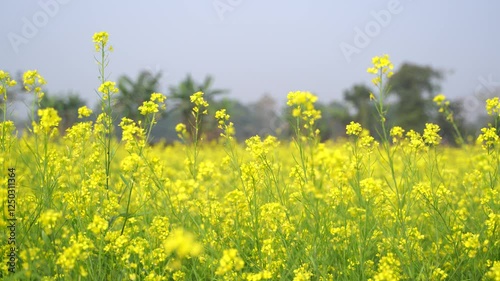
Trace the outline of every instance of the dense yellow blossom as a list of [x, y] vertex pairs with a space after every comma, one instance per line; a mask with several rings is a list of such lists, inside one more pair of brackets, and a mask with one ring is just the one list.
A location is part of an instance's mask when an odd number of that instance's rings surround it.
[[116, 88], [116, 83], [111, 81], [104, 81], [106, 82], [102, 83], [98, 89], [99, 92], [103, 94], [102, 98], [104, 99], [102, 100], [108, 100], [110, 97], [112, 95], [119, 92], [118, 88]]
[[42, 132], [47, 134], [51, 133], [53, 128], [57, 128], [61, 120], [62, 120], [57, 111], [53, 108], [48, 108], [44, 109], [39, 109], [38, 111], [38, 115], [40, 119], [39, 124], [35, 123], [33, 124], [34, 128], [34, 132], [37, 133]]
[[[235, 129], [227, 110], [218, 108], [213, 116], [201, 116], [211, 108], [201, 92], [192, 95], [193, 116], [174, 127], [184, 141], [150, 146], [148, 136], [158, 112], [164, 109], [165, 96], [155, 92], [137, 111], [146, 115], [141, 120], [119, 119], [122, 136], [114, 124], [116, 116], [110, 109], [116, 86], [112, 81], [101, 81], [101, 103], [106, 110], [98, 115], [96, 120], [79, 121], [58, 136], [61, 119], [55, 109], [34, 107], [33, 130], [22, 131], [11, 119], [0, 123], [2, 134], [0, 159], [5, 167], [0, 197], [4, 198], [4, 216], [0, 216], [0, 225], [6, 232], [0, 275], [9, 280], [256, 280], [500, 280], [500, 244], [499, 139], [496, 123], [483, 128], [477, 143], [452, 148], [442, 143], [439, 126], [429, 123], [422, 132], [396, 126], [384, 133], [377, 127], [382, 145], [361, 124], [350, 122], [345, 133], [352, 138], [321, 143], [313, 126], [322, 113], [314, 107], [318, 97], [308, 92], [290, 92], [288, 96], [289, 113], [294, 131], [293, 140], [271, 136], [254, 136], [241, 143], [231, 140]], [[370, 72], [376, 74], [380, 97], [373, 96], [381, 125], [397, 124], [398, 120], [385, 120], [384, 91], [392, 67], [388, 57], [374, 58]], [[24, 85], [39, 95], [44, 81], [35, 70], [25, 73]], [[100, 64], [103, 77], [108, 40], [106, 32], [95, 35], [95, 43], [105, 59]], [[0, 84], [4, 92], [14, 83], [8, 74], [0, 71]], [[222, 138], [207, 143], [206, 129], [222, 130]], [[438, 95], [435, 100], [445, 114], [451, 113], [446, 97]], [[486, 103], [486, 110], [496, 117], [499, 100], [493, 98]], [[15, 275], [9, 275], [9, 260], [17, 258]], [[82, 107], [77, 112], [82, 118], [91, 115], [90, 109]], [[16, 237], [16, 246], [8, 244]]]
[[367, 73], [375, 74], [377, 76], [372, 79], [372, 83], [376, 86], [380, 86], [382, 81], [382, 77], [386, 76], [386, 77], [390, 78], [393, 74], [393, 71], [392, 71], [394, 67], [387, 54], [384, 54], [382, 57], [376, 56], [372, 58], [372, 62], [373, 66], [367, 69]]
[[86, 106], [83, 106], [78, 109], [78, 118], [88, 117], [92, 114], [92, 110], [90, 109]]
[[11, 79], [10, 75], [9, 73], [2, 70], [0, 70], [0, 95], [3, 95], [4, 100], [7, 100], [7, 88], [12, 87], [14, 87], [17, 83], [15, 80]]
[[241, 270], [244, 266], [244, 261], [239, 257], [238, 252], [236, 249], [229, 249], [223, 251], [223, 255], [219, 262], [219, 265], [216, 271], [217, 276], [218, 275], [223, 275], [231, 271], [237, 271]]
[[[109, 34], [106, 32], [98, 32], [93, 35], [93, 40], [95, 47], [95, 51], [98, 52], [102, 50], [104, 50], [108, 43], [109, 38]], [[111, 46], [107, 48], [111, 48], [109, 49], [112, 50]]]
[[346, 127], [346, 134], [349, 135], [359, 136], [361, 134], [362, 130], [362, 128], [360, 124], [356, 122], [352, 121]]

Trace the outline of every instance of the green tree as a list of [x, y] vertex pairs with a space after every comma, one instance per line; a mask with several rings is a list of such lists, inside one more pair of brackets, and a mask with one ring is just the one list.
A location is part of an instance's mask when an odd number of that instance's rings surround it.
[[430, 121], [435, 108], [431, 100], [440, 88], [439, 81], [443, 79], [443, 73], [428, 66], [421, 66], [408, 63], [404, 63], [400, 68], [389, 80], [391, 93], [397, 96], [397, 100], [390, 112], [392, 116], [388, 116], [388, 120], [396, 120], [394, 125], [398, 125], [407, 130], [412, 129], [420, 131], [425, 127], [425, 123]]
[[344, 91], [344, 100], [350, 104], [355, 110], [355, 115], [351, 121], [355, 121], [360, 123], [363, 127], [368, 129], [372, 132], [375, 128], [377, 123], [377, 118], [375, 117], [377, 113], [372, 101], [370, 101], [370, 94], [373, 91], [368, 87], [361, 84], [356, 84], [350, 89]]
[[[213, 79], [211, 76], [207, 76], [201, 84], [195, 82], [189, 73], [186, 78], [182, 81], [181, 81], [179, 85], [174, 87], [170, 87], [170, 93], [169, 97], [171, 101], [175, 102], [175, 106], [174, 110], [177, 110], [181, 112], [181, 120], [187, 127], [189, 133], [191, 129], [191, 124], [193, 124], [193, 118], [192, 112], [193, 106], [190, 100], [190, 96], [199, 91], [203, 92], [205, 100], [209, 103], [213, 103], [215, 97], [218, 95], [224, 94], [228, 92], [227, 90], [219, 89], [212, 89]], [[207, 120], [201, 127], [213, 127], [213, 124], [207, 124]]]
[[137, 108], [145, 101], [149, 100], [152, 93], [157, 92], [159, 87], [159, 81], [161, 77], [161, 73], [153, 74], [148, 71], [141, 71], [135, 81], [125, 75], [119, 77], [117, 85], [119, 92], [115, 98], [115, 106], [114, 110], [120, 118], [125, 117], [135, 120], [141, 120], [142, 118]]
[[317, 103], [316, 107], [320, 110], [322, 114], [322, 118], [317, 121], [317, 127], [320, 131], [320, 137], [322, 141], [329, 139], [334, 139], [345, 135], [345, 127], [352, 119], [352, 118], [346, 105], [338, 101], [333, 101], [328, 104]]

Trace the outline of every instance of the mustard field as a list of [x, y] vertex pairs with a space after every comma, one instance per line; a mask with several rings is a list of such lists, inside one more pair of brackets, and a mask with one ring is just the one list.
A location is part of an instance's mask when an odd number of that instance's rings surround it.
[[[220, 134], [218, 140], [206, 141], [201, 127], [210, 106], [200, 91], [191, 95], [192, 119], [175, 127], [180, 140], [172, 145], [149, 145], [150, 133], [169, 100], [162, 93], [155, 93], [137, 109], [144, 118], [141, 122], [126, 118], [120, 120], [121, 137], [115, 138], [113, 97], [118, 91], [114, 82], [106, 80], [106, 67], [111, 49], [107, 32], [94, 34], [100, 83], [96, 88], [101, 100], [101, 114], [86, 107], [79, 108], [80, 120], [62, 134], [58, 129], [62, 120], [54, 108], [38, 109], [37, 102], [43, 95], [44, 78], [36, 71], [26, 71], [22, 81], [14, 81], [8, 72], [0, 71], [0, 92], [3, 96], [0, 146], [3, 175], [0, 197], [4, 205], [0, 225], [3, 231], [1, 273], [5, 280], [374, 280], [500, 280], [500, 141], [496, 123], [484, 128], [477, 140], [467, 144], [457, 131], [458, 147], [443, 146], [439, 126], [429, 122], [422, 133], [399, 127], [386, 128], [386, 81], [393, 67], [388, 56], [375, 57], [368, 71], [374, 75], [372, 82], [379, 90], [370, 96], [378, 110], [379, 132], [369, 132], [353, 121], [346, 128], [347, 139], [321, 144], [315, 124], [322, 114], [314, 106], [317, 98], [309, 92], [289, 92], [288, 99], [294, 131], [292, 140], [280, 140], [273, 136], [248, 138], [244, 143], [237, 143], [233, 137], [237, 129], [225, 109], [216, 112]], [[16, 83], [21, 83], [34, 98], [31, 125], [27, 128], [18, 128], [7, 118], [9, 91]], [[443, 94], [434, 99], [438, 110], [453, 123], [453, 114]], [[500, 108], [498, 97], [487, 101], [485, 111], [498, 119]]]

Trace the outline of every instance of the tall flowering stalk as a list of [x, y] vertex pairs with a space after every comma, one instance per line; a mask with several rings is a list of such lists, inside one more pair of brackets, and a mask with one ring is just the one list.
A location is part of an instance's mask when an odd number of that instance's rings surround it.
[[438, 111], [444, 115], [447, 121], [451, 123], [455, 132], [456, 141], [458, 145], [462, 145], [466, 143], [465, 142], [459, 129], [458, 128], [454, 118], [454, 114], [450, 107], [450, 103], [443, 94], [439, 94], [433, 98], [433, 102], [439, 107]]
[[[295, 131], [296, 137], [294, 141], [299, 150], [300, 160], [299, 158], [304, 183], [308, 181], [309, 177], [314, 182], [313, 166], [312, 166], [314, 155], [314, 148], [318, 144], [319, 138], [319, 131], [315, 126], [316, 121], [321, 118], [321, 112], [314, 107], [314, 103], [318, 100], [316, 96], [309, 92], [295, 91], [297, 92], [290, 92], [287, 97], [287, 105], [292, 108], [292, 115], [294, 123], [291, 124]], [[309, 155], [307, 155], [307, 150], [309, 147]], [[308, 165], [310, 169], [308, 172]]]
[[199, 148], [201, 133], [202, 116], [209, 114], [207, 109], [209, 105], [207, 101], [203, 97], [204, 93], [200, 91], [201, 92], [197, 92], [190, 96], [190, 100], [193, 105], [192, 114], [194, 118], [194, 123], [190, 124], [193, 128], [191, 136], [187, 131], [186, 124], [179, 123], [175, 128], [178, 134], [179, 138], [183, 141], [187, 143], [189, 137], [191, 138], [191, 142], [190, 151], [188, 151], [188, 158], [189, 170], [192, 177], [196, 180], [198, 164]]
[[[2, 70], [0, 70], [0, 96], [3, 96], [2, 107], [2, 123], [1, 125], [2, 129], [2, 133], [0, 142], [1, 148], [4, 153], [9, 151], [10, 145], [10, 137], [6, 136], [14, 129], [14, 125], [12, 121], [7, 121], [7, 111], [8, 105], [7, 107], [8, 97], [7, 92], [8, 88], [13, 87], [18, 83], [11, 78], [9, 73]], [[4, 169], [5, 171], [5, 166]]]
[[105, 80], [107, 79], [105, 71], [109, 63], [109, 54], [113, 49], [111, 45], [108, 45], [109, 35], [107, 32], [99, 32], [94, 34], [93, 39], [95, 50], [100, 56], [96, 59], [99, 69], [99, 79], [101, 83], [100, 87], [98, 89], [98, 93], [101, 99], [101, 108], [102, 112], [97, 119], [103, 126], [103, 130], [101, 133], [101, 138], [100, 140], [103, 145], [104, 151], [104, 162], [106, 178], [105, 181], [105, 186], [108, 191], [109, 187], [109, 183], [111, 174], [110, 169], [112, 157], [111, 142], [113, 130], [112, 103], [112, 95], [118, 92], [115, 82]]

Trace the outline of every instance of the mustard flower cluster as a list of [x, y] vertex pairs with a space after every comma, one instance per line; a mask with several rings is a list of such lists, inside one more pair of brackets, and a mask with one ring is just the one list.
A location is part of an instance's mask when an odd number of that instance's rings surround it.
[[272, 136], [268, 136], [262, 141], [259, 135], [250, 138], [245, 141], [245, 143], [247, 146], [246, 150], [250, 152], [254, 157], [255, 158], [259, 158], [264, 157], [268, 154], [274, 149], [279, 146], [279, 142], [276, 137]]
[[48, 235], [52, 234], [53, 231], [57, 224], [60, 220], [62, 217], [62, 213], [51, 209], [44, 211], [40, 216], [38, 220], [42, 228], [45, 232]]
[[293, 281], [310, 281], [313, 275], [308, 269], [308, 265], [307, 264], [303, 264], [302, 266], [297, 269], [294, 270], [294, 277]]
[[489, 128], [482, 128], [481, 130], [481, 134], [478, 136], [477, 141], [478, 143], [482, 144], [483, 148], [486, 149], [490, 149], [494, 147], [499, 141], [499, 136], [498, 136], [496, 128], [492, 127], [487, 127]]
[[53, 135], [56, 131], [57, 130], [53, 130], [57, 128], [61, 120], [62, 120], [57, 111], [53, 108], [47, 108], [45, 109], [39, 109], [38, 111], [38, 115], [40, 119], [39, 124], [35, 123], [33, 124], [34, 132], [37, 133], [44, 133], [48, 135]]
[[[185, 144], [150, 145], [146, 142], [152, 120], [166, 98], [157, 92], [137, 110], [144, 114], [146, 121], [121, 120], [122, 138], [114, 138], [112, 109], [99, 114], [96, 121], [80, 121], [70, 127], [61, 138], [55, 135], [61, 119], [53, 108], [40, 109], [34, 135], [31, 130], [9, 140], [10, 150], [0, 156], [6, 172], [10, 161], [15, 164], [17, 197], [16, 202], [18, 257], [15, 275], [9, 275], [9, 244], [3, 245], [1, 276], [14, 280], [251, 280], [499, 280], [500, 222], [498, 131], [493, 125], [483, 129], [476, 145], [453, 148], [441, 144], [440, 127], [429, 122], [421, 133], [396, 126], [390, 129], [391, 145], [385, 138], [377, 153], [369, 154], [378, 143], [359, 123], [351, 122], [345, 128], [352, 141], [323, 142], [280, 141], [275, 137], [251, 137], [243, 145], [236, 142], [204, 142], [203, 138]], [[313, 125], [321, 113], [313, 108], [316, 97], [306, 92], [294, 92], [288, 97], [298, 134], [314, 132]], [[188, 135], [186, 125], [193, 125], [193, 135], [198, 134], [202, 114], [210, 109], [201, 92], [192, 95], [194, 123], [178, 124], [175, 129], [183, 138]], [[226, 109], [215, 112], [217, 124], [228, 137], [232, 124]], [[379, 75], [389, 75], [391, 68], [386, 57], [373, 60]], [[94, 38], [100, 51], [106, 51], [108, 36], [104, 33]], [[31, 73], [26, 79], [33, 92], [42, 83]], [[0, 124], [3, 133], [16, 131], [14, 123], [8, 120]], [[114, 85], [109, 83], [103, 91], [109, 94], [105, 109], [110, 109]], [[498, 102], [491, 98], [486, 108], [496, 117]], [[93, 113], [89, 108], [83, 107], [77, 110], [81, 119]], [[8, 213], [0, 217], [0, 227], [9, 229]], [[7, 74], [1, 72], [4, 88], [13, 83]], [[378, 113], [384, 117], [385, 109], [379, 99]], [[4, 187], [0, 192], [4, 199], [11, 195]], [[445, 97], [436, 100], [442, 105], [446, 103]]]
[[166, 98], [167, 97], [160, 93], [152, 93], [149, 101], [144, 101], [142, 105], [138, 108], [140, 114], [145, 115], [157, 113], [160, 109], [165, 111], [166, 107], [165, 102]]
[[42, 99], [44, 95], [44, 94], [41, 87], [46, 84], [46, 82], [44, 78], [39, 74], [37, 70], [27, 70], [23, 75], [23, 84], [26, 90], [26, 91], [31, 92], [33, 91], [37, 97], [38, 100]]
[[78, 109], [78, 118], [90, 117], [89, 116], [94, 112], [86, 106], [83, 106]]
[[376, 56], [372, 58], [372, 62], [373, 66], [367, 69], [367, 72], [376, 75], [376, 77], [372, 79], [372, 83], [377, 87], [381, 85], [384, 76], [388, 78], [392, 77], [393, 73], [393, 69], [394, 67], [387, 54], [384, 54], [382, 57]]
[[187, 129], [185, 124], [183, 123], [178, 123], [175, 128], [175, 132], [176, 131], [178, 136], [180, 139], [184, 139], [187, 135]]
[[439, 109], [437, 110], [441, 113], [443, 113], [448, 121], [453, 122], [454, 120], [453, 113], [450, 108], [450, 103], [443, 94], [438, 94], [433, 98], [433, 102], [437, 105]]
[[164, 242], [163, 246], [167, 254], [171, 254], [175, 253], [180, 259], [187, 257], [194, 257], [199, 256], [202, 252], [202, 247], [195, 239], [194, 235], [188, 232], [181, 228], [179, 228], [172, 231]]
[[102, 99], [104, 100], [108, 100], [114, 94], [118, 93], [119, 91], [117, 87], [116, 88], [116, 83], [111, 81], [106, 81], [100, 85], [98, 89], [99, 92], [103, 94]]
[[392, 253], [388, 253], [387, 255], [382, 257], [380, 261], [378, 270], [376, 274], [373, 279], [368, 279], [371, 281], [394, 281], [403, 279], [400, 273], [400, 265], [401, 265], [400, 261], [396, 259], [396, 256]]
[[109, 225], [108, 221], [98, 215], [94, 215], [93, 220], [88, 226], [87, 229], [89, 230], [96, 235], [99, 235], [103, 233], [107, 230]]
[[109, 34], [106, 32], [98, 32], [93, 35], [93, 40], [96, 52], [105, 51], [111, 51], [113, 50], [112, 46], [108, 46]]
[[207, 114], [208, 112], [206, 109], [209, 105], [207, 101], [203, 98], [204, 94], [203, 92], [197, 92], [190, 96], [190, 102], [194, 104], [193, 111], [195, 113], [201, 112], [203, 114]]
[[317, 96], [316, 96], [309, 92], [297, 91], [295, 92], [290, 92], [287, 97], [287, 105], [292, 108], [292, 116], [301, 119], [305, 121], [304, 128], [308, 129], [314, 125], [315, 121], [321, 118], [321, 113], [319, 110], [315, 109], [314, 104], [317, 100]]
[[440, 131], [440, 127], [436, 124], [428, 123], [426, 123], [425, 128], [423, 134], [423, 139], [425, 143], [426, 144], [430, 146], [435, 146], [439, 145], [442, 138], [441, 137], [438, 133]]
[[399, 126], [394, 126], [396, 127], [391, 128], [390, 132], [390, 136], [392, 137], [393, 144], [399, 144], [403, 138], [403, 137], [405, 130]]
[[124, 141], [128, 150], [132, 149], [134, 147], [143, 147], [146, 145], [145, 138], [145, 133], [143, 128], [137, 123], [133, 120], [129, 118], [123, 117], [119, 125], [122, 129], [122, 141]]
[[499, 97], [494, 97], [494, 98], [486, 100], [486, 108], [488, 115], [496, 116], [500, 116], [500, 104]]
[[[66, 272], [73, 270], [77, 266], [79, 261], [84, 261], [90, 256], [91, 252], [94, 248], [93, 242], [89, 238], [82, 235], [72, 236], [70, 240], [71, 242], [70, 246], [63, 249], [62, 253], [60, 253], [55, 263], [60, 266]], [[88, 275], [88, 271], [80, 265], [79, 270], [79, 274], [84, 277]]]
[[361, 126], [362, 125], [356, 122], [352, 121], [346, 127], [346, 134], [349, 135], [355, 136], [359, 136], [363, 130]]
[[218, 122], [218, 128], [222, 130], [221, 137], [229, 139], [233, 139], [235, 132], [234, 124], [232, 122], [228, 122], [230, 116], [231, 115], [227, 114], [226, 109], [221, 109], [217, 111], [216, 110], [215, 117]]
[[219, 262], [219, 265], [215, 273], [217, 275], [224, 275], [229, 272], [233, 271], [238, 271], [244, 268], [244, 261], [239, 257], [238, 252], [236, 249], [229, 249], [223, 251], [223, 255]]
[[494, 261], [490, 269], [486, 274], [486, 277], [490, 280], [496, 281], [500, 281], [500, 260], [496, 261]]
[[2, 70], [0, 70], [0, 95], [3, 95], [4, 99], [4, 101], [7, 100], [7, 90], [9, 87], [13, 87], [18, 84], [17, 83], [15, 80], [11, 79], [10, 75], [9, 73]]

